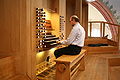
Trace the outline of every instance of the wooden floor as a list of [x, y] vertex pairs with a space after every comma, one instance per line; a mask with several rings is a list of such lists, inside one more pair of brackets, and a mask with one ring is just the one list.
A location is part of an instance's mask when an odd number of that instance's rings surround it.
[[85, 62], [86, 60], [85, 66], [86, 64], [86, 68], [85, 71], [78, 73], [78, 74], [74, 80], [108, 80], [108, 64], [106, 59], [101, 57], [99, 57], [96, 55], [90, 55], [86, 57]]
[[[113, 66], [109, 67], [108, 64], [108, 57], [113, 57], [111, 56], [115, 57], [115, 55], [109, 54], [92, 54], [94, 55], [89, 55], [85, 56], [85, 65], [86, 65], [85, 69], [86, 67], [85, 71], [82, 71], [78, 73], [74, 80], [120, 80], [120, 66]], [[26, 77], [18, 75], [19, 76], [15, 75], [15, 77], [12, 77], [8, 79], [3, 79], [2, 77], [2, 73], [0, 79], [1, 80], [28, 80]], [[51, 79], [47, 79], [50, 80], [55, 80], [55, 78]], [[109, 74], [109, 78], [108, 76]], [[7, 73], [6, 74], [7, 76]]]
[[[108, 59], [114, 57], [114, 58], [117, 57], [118, 59], [118, 55], [114, 54], [116, 55], [110, 54], [95, 54], [91, 55], [87, 55], [85, 58], [85, 67], [86, 65], [85, 69], [86, 67], [85, 71], [82, 71], [78, 72], [77, 76], [72, 80], [120, 80], [120, 66], [109, 66], [108, 63], [109, 62]], [[54, 80], [56, 79], [51, 79]]]
[[114, 66], [116, 67], [111, 67], [110, 70], [110, 80], [120, 80], [120, 66]]
[[[113, 55], [111, 54], [94, 54], [96, 55], [92, 55], [86, 56], [85, 61], [86, 61], [85, 65], [86, 63], [86, 67], [85, 71], [81, 72], [79, 72], [77, 76], [76, 76], [74, 80], [120, 80], [120, 66], [109, 67], [108, 64], [108, 57]], [[109, 74], [109, 78], [108, 76]]]

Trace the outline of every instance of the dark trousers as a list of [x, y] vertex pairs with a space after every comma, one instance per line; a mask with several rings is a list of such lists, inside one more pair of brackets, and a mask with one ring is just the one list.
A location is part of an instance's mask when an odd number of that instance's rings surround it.
[[54, 54], [56, 58], [57, 58], [63, 55], [63, 54], [66, 55], [76, 55], [80, 53], [81, 52], [81, 48], [83, 48], [75, 45], [69, 45], [69, 46], [55, 50]]

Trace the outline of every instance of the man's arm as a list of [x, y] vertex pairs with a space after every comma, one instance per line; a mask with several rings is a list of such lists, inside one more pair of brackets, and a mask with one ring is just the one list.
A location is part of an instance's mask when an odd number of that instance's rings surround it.
[[60, 42], [63, 44], [68, 44], [68, 45], [72, 43], [76, 38], [78, 31], [76, 28], [73, 28], [69, 35], [67, 39], [63, 41]]

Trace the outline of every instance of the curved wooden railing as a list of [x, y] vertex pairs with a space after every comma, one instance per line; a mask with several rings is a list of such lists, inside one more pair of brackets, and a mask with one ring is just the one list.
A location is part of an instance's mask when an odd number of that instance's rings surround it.
[[[89, 30], [88, 37], [93, 37], [92, 34], [92, 30], [94, 26], [94, 24], [98, 24], [100, 26], [96, 26], [100, 28], [99, 30], [101, 31], [99, 31], [100, 33], [99, 32], [100, 36], [98, 37], [106, 37], [110, 35], [105, 35], [105, 27], [108, 27], [108, 25], [111, 31], [112, 35], [111, 41], [112, 40], [118, 42], [119, 40], [119, 30], [118, 30], [120, 27], [120, 25], [107, 22], [101, 21], [90, 21], [89, 24], [88, 28]], [[113, 31], [113, 29], [114, 29], [114, 30]]]

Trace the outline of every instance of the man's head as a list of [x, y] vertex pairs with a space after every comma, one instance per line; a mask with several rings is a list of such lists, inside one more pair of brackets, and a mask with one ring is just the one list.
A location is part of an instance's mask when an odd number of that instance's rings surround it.
[[70, 18], [70, 22], [73, 26], [74, 25], [78, 22], [79, 22], [79, 18], [75, 15], [72, 15]]

